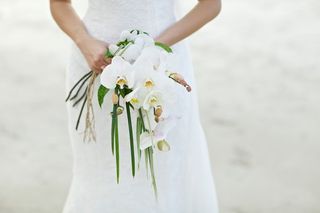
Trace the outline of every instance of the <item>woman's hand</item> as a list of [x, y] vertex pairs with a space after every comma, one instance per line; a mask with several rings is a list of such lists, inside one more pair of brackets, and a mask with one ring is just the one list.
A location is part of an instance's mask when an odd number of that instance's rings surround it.
[[110, 64], [111, 59], [104, 59], [105, 52], [107, 52], [108, 44], [102, 41], [97, 40], [89, 35], [84, 24], [74, 10], [70, 0], [50, 0], [50, 6], [52, 15], [55, 20], [59, 26], [64, 32], [70, 36], [70, 37], [77, 45], [86, 59], [89, 66], [93, 71], [100, 73], [104, 67]]
[[85, 58], [91, 70], [96, 71], [94, 72], [100, 73], [109, 63], [110, 65], [110, 60], [105, 58], [105, 54], [107, 50], [108, 46], [108, 44], [107, 43], [96, 39], [90, 36], [87, 36], [87, 37], [76, 42], [77, 45], [81, 51]]

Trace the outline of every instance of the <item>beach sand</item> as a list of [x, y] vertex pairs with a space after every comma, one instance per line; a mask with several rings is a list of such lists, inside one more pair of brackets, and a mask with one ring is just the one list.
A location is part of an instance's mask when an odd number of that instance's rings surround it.
[[[254, 0], [230, 0], [223, 3], [223, 11], [217, 19], [189, 39], [191, 47], [198, 87], [202, 123], [206, 133], [220, 205], [221, 213], [320, 213], [320, 208], [320, 172], [318, 164], [320, 159], [320, 94], [320, 27], [320, 2], [316, 0], [299, 1], [295, 0]], [[64, 99], [65, 66], [70, 41], [56, 27], [49, 14], [48, 1], [0, 0], [0, 98], [0, 213], [61, 213], [71, 179], [72, 157], [71, 149], [68, 139], [66, 113]], [[76, 5], [82, 13], [86, 4], [80, 0]], [[184, 8], [189, 8], [194, 1], [188, 0]]]

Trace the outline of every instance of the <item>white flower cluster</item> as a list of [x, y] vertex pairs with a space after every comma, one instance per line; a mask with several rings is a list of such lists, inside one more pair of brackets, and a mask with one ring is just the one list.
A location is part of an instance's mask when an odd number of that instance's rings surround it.
[[163, 46], [159, 45], [146, 33], [136, 30], [131, 31], [125, 31], [121, 33], [120, 40], [115, 44], [109, 45], [109, 54], [112, 58], [112, 63], [104, 69], [101, 75], [101, 84], [105, 87], [113, 91], [120, 90], [126, 90], [123, 100], [131, 105], [136, 112], [142, 109], [148, 130], [141, 135], [140, 147], [142, 150], [155, 145], [161, 150], [166, 151], [170, 148], [166, 141], [167, 133], [173, 128], [178, 116], [174, 114], [173, 110], [175, 101], [175, 90], [177, 86], [176, 82], [169, 78], [170, 74], [169, 70], [173, 70], [176, 63], [175, 58], [172, 53]]

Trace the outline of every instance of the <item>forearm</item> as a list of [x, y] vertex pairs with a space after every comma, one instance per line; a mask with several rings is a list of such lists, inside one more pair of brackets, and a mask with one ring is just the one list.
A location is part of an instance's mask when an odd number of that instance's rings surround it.
[[189, 36], [193, 33], [198, 30], [207, 23], [216, 17], [219, 13], [221, 9], [221, 4], [220, 0], [200, 0], [196, 6], [185, 16], [166, 30], [160, 35], [155, 39], [158, 41], [166, 44], [170, 46], [180, 41]]
[[59, 26], [75, 43], [79, 43], [80, 41], [89, 37], [89, 35], [83, 23], [73, 8], [70, 0], [50, 0], [50, 5], [51, 13], [54, 19]]

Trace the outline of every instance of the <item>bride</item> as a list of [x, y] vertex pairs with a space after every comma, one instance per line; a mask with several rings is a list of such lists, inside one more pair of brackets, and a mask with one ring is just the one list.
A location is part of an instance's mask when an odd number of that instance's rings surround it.
[[155, 40], [171, 46], [180, 60], [179, 72], [186, 78], [193, 88], [192, 94], [181, 94], [184, 101], [176, 106], [185, 114], [168, 136], [172, 151], [155, 155], [155, 169], [158, 186], [158, 201], [154, 198], [151, 186], [146, 174], [146, 169], [142, 166], [134, 179], [131, 175], [130, 164], [130, 151], [127, 142], [127, 135], [122, 135], [121, 154], [121, 179], [119, 184], [116, 183], [114, 158], [111, 153], [108, 141], [109, 136], [110, 116], [106, 116], [111, 110], [104, 108], [100, 109], [96, 100], [92, 100], [95, 113], [96, 143], [83, 143], [81, 132], [85, 126], [80, 123], [79, 132], [75, 130], [74, 125], [77, 119], [79, 108], [67, 105], [69, 121], [69, 132], [73, 150], [74, 160], [73, 178], [68, 197], [63, 212], [70, 213], [217, 213], [218, 211], [214, 184], [212, 178], [206, 141], [199, 119], [198, 108], [192, 65], [187, 47], [183, 40], [199, 29], [217, 16], [220, 11], [221, 5], [220, 0], [200, 0], [189, 13], [177, 21], [175, 14], [176, 0], [89, 0], [89, 6], [85, 16], [81, 21], [72, 6], [71, 0], [50, 0], [52, 16], [63, 31], [74, 41], [71, 49], [71, 53], [67, 69], [67, 92], [74, 83], [90, 70], [99, 73], [111, 62], [104, 59], [104, 55], [108, 48], [108, 44], [116, 41], [123, 30], [132, 29], [139, 29], [149, 33]]

